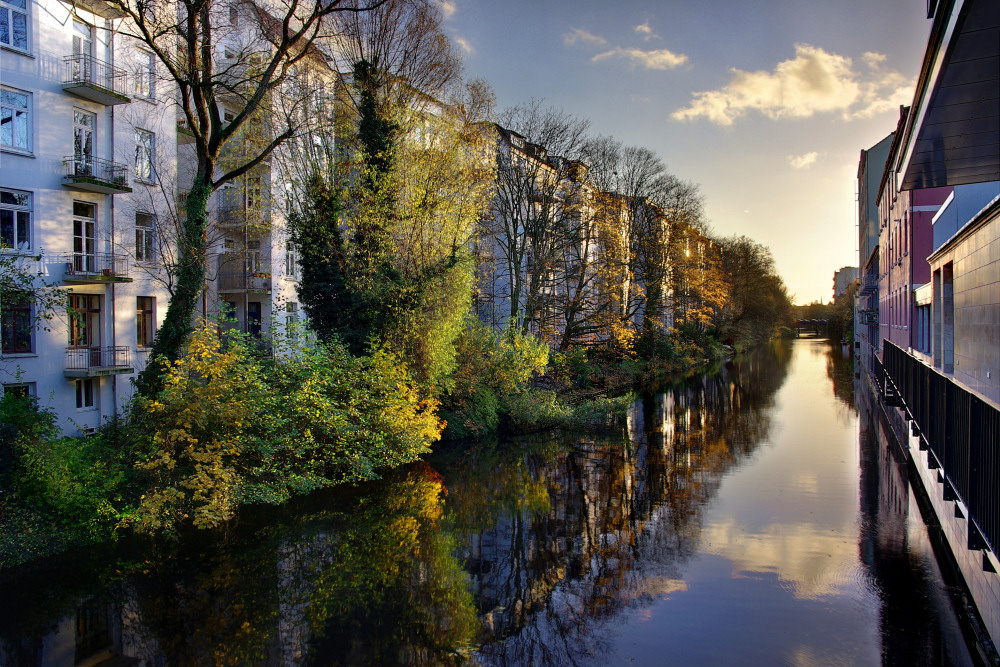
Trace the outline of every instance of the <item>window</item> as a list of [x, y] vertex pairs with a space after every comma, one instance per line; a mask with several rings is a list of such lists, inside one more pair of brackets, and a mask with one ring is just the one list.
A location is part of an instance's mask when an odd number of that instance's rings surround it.
[[231, 26], [237, 26], [238, 22], [239, 12], [237, 6], [231, 6], [229, 9], [229, 18]]
[[3, 395], [9, 395], [21, 398], [28, 398], [36, 395], [36, 388], [35, 383], [21, 383], [7, 384], [3, 385]]
[[95, 404], [94, 387], [94, 378], [75, 379], [76, 399], [76, 405], [77, 409], [84, 409], [93, 408]]
[[290, 278], [297, 278], [297, 255], [294, 243], [290, 241], [286, 241], [285, 270], [286, 276]]
[[155, 247], [155, 219], [153, 215], [146, 213], [137, 212], [135, 218], [135, 259], [140, 262], [155, 262], [155, 257], [154, 253]]
[[12, 89], [4, 88], [0, 90], [0, 147], [24, 151], [30, 151], [30, 94]]
[[2, 353], [7, 354], [32, 353], [32, 319], [30, 294], [24, 292], [14, 292], [0, 306], [0, 330], [2, 330]]
[[76, 348], [83, 348], [100, 347], [100, 295], [81, 295], [71, 294], [69, 298], [69, 313], [70, 335], [69, 346]]
[[0, 189], [0, 248], [27, 249], [31, 244], [31, 193], [6, 189]]
[[142, 181], [153, 182], [155, 178], [154, 164], [155, 154], [155, 133], [137, 129], [135, 133], [135, 140], [136, 144], [135, 155], [135, 177]]
[[155, 54], [143, 51], [138, 51], [136, 55], [139, 60], [135, 80], [135, 86], [134, 90], [135, 96], [151, 100], [155, 100], [155, 85], [156, 67]]
[[246, 207], [248, 212], [259, 212], [263, 202], [262, 197], [261, 176], [248, 176], [246, 182]]
[[73, 201], [73, 208], [73, 268], [74, 272], [97, 273], [96, 238], [96, 206], [87, 202]]
[[27, 0], [0, 0], [0, 43], [23, 51], [28, 51], [28, 39], [29, 27]]
[[138, 296], [137, 301], [137, 347], [142, 348], [147, 348], [152, 346], [155, 331], [154, 326], [154, 321], [155, 301], [153, 297]]

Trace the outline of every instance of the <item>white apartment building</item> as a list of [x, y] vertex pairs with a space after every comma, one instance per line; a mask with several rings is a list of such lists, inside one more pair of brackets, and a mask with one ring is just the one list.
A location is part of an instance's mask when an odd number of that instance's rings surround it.
[[[28, 392], [57, 414], [64, 434], [89, 432], [122, 411], [134, 391], [131, 380], [145, 367], [152, 341], [169, 305], [169, 276], [164, 268], [175, 254], [176, 220], [183, 212], [183, 197], [192, 180], [190, 138], [179, 125], [175, 87], [157, 73], [157, 61], [141, 44], [120, 32], [123, 19], [101, 0], [0, 0], [0, 79], [2, 107], [0, 122], [0, 253], [18, 256], [37, 278], [35, 286], [49, 285], [65, 294], [65, 306], [52, 320], [40, 320], [34, 306], [26, 301], [0, 304], [3, 332], [0, 378], [4, 391]], [[214, 194], [210, 206], [208, 282], [202, 302], [201, 315], [231, 314], [240, 329], [260, 337], [276, 322], [281, 326], [298, 319], [296, 257], [286, 232], [282, 188], [272, 181], [270, 162]], [[225, 58], [226, 42], [220, 39], [219, 58]]]
[[118, 413], [133, 391], [130, 380], [141, 369], [168, 302], [160, 256], [159, 219], [167, 209], [163, 185], [176, 182], [175, 120], [170, 91], [157, 79], [153, 55], [115, 32], [119, 19], [100, 1], [68, 3], [57, 0], [0, 0], [0, 78], [2, 106], [0, 125], [0, 253], [22, 255], [40, 284], [51, 285], [65, 294], [66, 308], [50, 321], [37, 320], [32, 303], [1, 303], [4, 330], [0, 377], [4, 389], [36, 394], [42, 406], [55, 410], [64, 433], [87, 432]]

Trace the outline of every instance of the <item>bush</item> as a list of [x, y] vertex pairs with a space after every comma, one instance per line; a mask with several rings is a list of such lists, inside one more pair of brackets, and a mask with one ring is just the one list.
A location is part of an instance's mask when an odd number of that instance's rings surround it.
[[465, 437], [496, 429], [510, 408], [510, 401], [526, 390], [529, 382], [535, 375], [544, 372], [548, 362], [549, 349], [545, 343], [532, 337], [513, 330], [498, 332], [493, 330], [474, 318], [469, 318], [465, 328], [458, 338], [456, 347], [457, 368], [452, 377], [452, 389], [445, 398], [445, 408], [442, 412], [448, 422], [448, 434], [453, 437]]
[[172, 533], [187, 521], [200, 528], [217, 527], [231, 518], [241, 503], [281, 503], [294, 495], [343, 482], [377, 478], [377, 470], [415, 460], [442, 433], [435, 402], [423, 400], [401, 364], [385, 354], [354, 358], [339, 345], [279, 344], [274, 359], [255, 354], [251, 339], [234, 335], [225, 350], [211, 325], [204, 323], [193, 333], [184, 355], [169, 368], [162, 391], [153, 399], [137, 399], [132, 418], [142, 425], [139, 469], [145, 473], [145, 492], [134, 520], [139, 531]]
[[55, 413], [39, 406], [36, 398], [6, 393], [0, 401], [0, 450], [4, 467], [0, 475], [0, 567], [51, 554], [74, 545], [88, 544], [112, 538], [121, 515], [112, 501], [117, 498], [124, 478], [123, 467], [100, 435], [84, 438], [58, 437]]

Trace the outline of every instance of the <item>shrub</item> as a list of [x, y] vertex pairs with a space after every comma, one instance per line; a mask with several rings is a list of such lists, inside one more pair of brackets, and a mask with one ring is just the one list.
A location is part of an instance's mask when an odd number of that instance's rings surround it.
[[137, 467], [145, 473], [148, 490], [141, 499], [135, 521], [140, 531], [171, 533], [188, 521], [200, 528], [217, 527], [231, 518], [241, 503], [281, 503], [293, 495], [344, 482], [376, 478], [378, 469], [412, 461], [440, 436], [442, 426], [436, 415], [436, 402], [423, 400], [401, 364], [386, 354], [354, 358], [340, 346], [287, 345], [281, 341], [274, 359], [255, 354], [251, 339], [235, 335], [224, 349], [212, 325], [204, 322], [191, 337], [185, 354], [168, 369], [163, 390], [152, 399], [138, 399], [132, 417], [143, 425], [144, 445]]

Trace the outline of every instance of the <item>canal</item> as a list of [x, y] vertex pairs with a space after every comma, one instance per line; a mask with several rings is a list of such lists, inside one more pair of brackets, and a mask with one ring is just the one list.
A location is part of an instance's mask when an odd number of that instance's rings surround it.
[[247, 513], [224, 535], [196, 536], [177, 545], [120, 544], [71, 554], [0, 575], [0, 665], [98, 664], [112, 655], [135, 659], [114, 664], [177, 665], [411, 664], [560, 665], [971, 665], [954, 607], [958, 589], [945, 583], [903, 463], [856, 387], [850, 354], [819, 339], [801, 339], [774, 345], [707, 375], [660, 387], [636, 402], [627, 427], [582, 433], [552, 433], [442, 448], [427, 460], [364, 486], [313, 496], [285, 508]]

